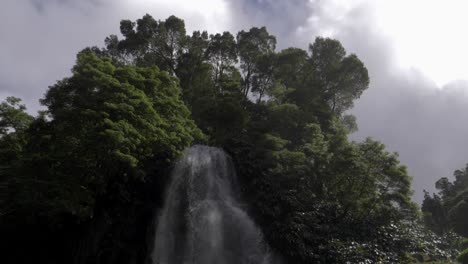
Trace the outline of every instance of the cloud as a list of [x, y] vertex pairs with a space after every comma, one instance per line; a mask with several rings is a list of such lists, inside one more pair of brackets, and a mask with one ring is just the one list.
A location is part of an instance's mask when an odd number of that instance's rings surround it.
[[440, 90], [416, 71], [409, 71], [386, 76], [376, 75], [370, 88], [356, 104], [353, 112], [358, 118], [359, 132], [352, 136], [356, 139], [361, 139], [367, 136], [371, 136], [385, 143], [390, 150], [399, 152], [401, 161], [408, 166], [409, 172], [414, 178], [413, 185], [416, 200], [421, 201], [423, 197], [422, 190], [434, 191], [434, 182], [441, 177], [450, 177], [455, 169], [463, 167], [464, 163], [468, 161], [468, 149], [465, 143], [468, 132], [468, 125], [464, 120], [468, 111], [468, 96], [464, 91], [455, 86], [463, 85], [465, 92], [468, 88], [466, 83], [447, 85], [444, 89]]
[[50, 6], [55, 5], [66, 5], [71, 6], [75, 8], [78, 8], [83, 5], [83, 4], [88, 5], [98, 6], [101, 2], [101, 0], [84, 0], [80, 1], [66, 0], [29, 0], [29, 1], [33, 6], [36, 10], [37, 12], [41, 13], [45, 13], [45, 12]]
[[69, 70], [73, 65], [76, 53], [84, 47], [102, 43], [102, 39], [110, 33], [110, 24], [119, 23], [117, 18], [102, 16], [105, 9], [103, 5], [96, 5], [95, 1], [82, 1], [78, 2], [66, 1], [12, 1], [8, 0], [2, 4], [0, 15], [5, 23], [0, 24], [0, 33], [2, 37], [0, 44], [0, 95], [14, 95], [23, 98], [29, 107], [36, 110], [40, 107], [37, 102], [49, 85], [55, 84], [55, 81], [69, 75]]
[[232, 21], [230, 26], [230, 30], [234, 35], [239, 31], [243, 29], [247, 30], [252, 27], [256, 27], [267, 26], [269, 32], [277, 37], [278, 47], [283, 48], [290, 46], [298, 46], [302, 43], [295, 43], [295, 41], [302, 39], [294, 37], [295, 30], [306, 24], [309, 17], [313, 12], [313, 7], [308, 0], [291, 0], [287, 1], [271, 0], [227, 0], [227, 5], [231, 13]]

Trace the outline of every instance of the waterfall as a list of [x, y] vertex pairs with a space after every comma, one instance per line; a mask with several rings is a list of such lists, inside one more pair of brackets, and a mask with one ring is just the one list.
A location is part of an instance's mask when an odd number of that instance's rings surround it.
[[244, 206], [240, 203], [238, 185], [234, 168], [230, 159], [221, 149], [204, 146], [193, 146], [185, 152], [184, 156], [177, 163], [172, 175], [172, 181], [167, 191], [164, 206], [158, 218], [152, 257], [153, 264], [269, 264], [273, 263], [272, 259], [264, 242], [260, 231], [244, 210]]

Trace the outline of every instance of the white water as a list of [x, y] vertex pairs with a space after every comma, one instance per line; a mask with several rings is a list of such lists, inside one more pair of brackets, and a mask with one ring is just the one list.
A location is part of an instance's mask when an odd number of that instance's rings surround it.
[[177, 163], [172, 176], [172, 182], [167, 191], [165, 204], [158, 219], [154, 248], [152, 254], [153, 264], [269, 264], [273, 263], [272, 259], [263, 240], [261, 232], [246, 213], [239, 201], [238, 196], [239, 192], [234, 168], [230, 159], [222, 150], [216, 148], [204, 146], [194, 146], [186, 151], [184, 157]]

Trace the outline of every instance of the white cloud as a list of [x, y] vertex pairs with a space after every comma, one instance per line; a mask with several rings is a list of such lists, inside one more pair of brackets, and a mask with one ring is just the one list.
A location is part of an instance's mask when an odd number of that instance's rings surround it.
[[457, 79], [468, 79], [468, 54], [465, 50], [468, 45], [468, 37], [465, 33], [468, 20], [466, 13], [468, 2], [456, 0], [414, 0], [410, 1], [404, 0], [398, 0], [386, 1], [382, 0], [370, 1], [376, 7], [376, 21], [382, 30], [394, 43], [400, 65], [406, 67], [415, 67], [431, 78], [440, 86]]

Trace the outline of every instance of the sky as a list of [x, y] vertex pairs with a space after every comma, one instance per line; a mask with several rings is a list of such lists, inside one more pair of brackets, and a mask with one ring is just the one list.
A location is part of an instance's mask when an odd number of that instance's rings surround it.
[[317, 36], [331, 37], [339, 40], [349, 53], [355, 53], [366, 64], [372, 82], [351, 111], [357, 118], [359, 129], [351, 138], [359, 141], [369, 136], [384, 143], [390, 151], [397, 151], [403, 164], [407, 165], [410, 174], [413, 178], [414, 199], [419, 202], [423, 199], [423, 189], [434, 192], [434, 182], [441, 177], [450, 177], [455, 169], [462, 168], [468, 161], [468, 144], [465, 138], [468, 133], [468, 50], [468, 36], [464, 27], [468, 24], [468, 17], [464, 13], [468, 7], [468, 2], [462, 0], [276, 0], [44, 0], [2, 0], [0, 31], [0, 100], [12, 95], [22, 98], [31, 112], [40, 109], [38, 102], [50, 85], [69, 75], [77, 52], [88, 46], [102, 46], [105, 36], [119, 33], [119, 20], [124, 19], [135, 20], [148, 13], [157, 19], [164, 19], [173, 14], [185, 20], [188, 33], [194, 30], [207, 30], [211, 33], [226, 31], [235, 32], [255, 26], [264, 26], [277, 37], [279, 49], [293, 46], [306, 49]]

